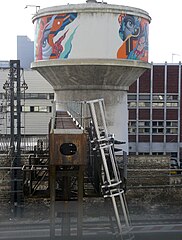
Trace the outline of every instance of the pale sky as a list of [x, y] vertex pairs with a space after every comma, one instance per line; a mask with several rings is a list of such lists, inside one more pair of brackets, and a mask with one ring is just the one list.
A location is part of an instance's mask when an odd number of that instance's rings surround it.
[[[148, 12], [152, 19], [149, 28], [149, 62], [153, 61], [155, 63], [163, 63], [166, 61], [170, 63], [182, 61], [182, 46], [181, 38], [182, 40], [181, 13], [182, 10], [181, 5], [181, 0], [175, 0], [171, 1], [167, 0], [104, 0], [109, 4], [123, 5], [140, 8]], [[31, 21], [32, 17], [35, 13], [35, 7], [29, 7], [25, 9], [25, 5], [36, 5], [41, 7], [41, 8], [59, 5], [85, 3], [87, 0], [4, 0], [6, 1], [1, 1], [0, 14], [1, 31], [0, 46], [0, 60], [5, 60], [16, 59], [17, 55], [16, 43], [17, 39], [17, 35], [26, 35], [32, 40], [34, 40], [34, 26]], [[98, 0], [100, 3], [102, 0]]]

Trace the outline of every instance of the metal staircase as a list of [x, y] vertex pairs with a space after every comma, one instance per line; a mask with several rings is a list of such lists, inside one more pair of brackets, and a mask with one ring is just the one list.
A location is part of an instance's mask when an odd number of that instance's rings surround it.
[[[87, 101], [88, 107], [89, 105], [90, 110], [94, 133], [93, 134], [92, 144], [95, 149], [99, 149], [101, 154], [102, 162], [102, 191], [104, 198], [110, 198], [112, 203], [117, 226], [120, 239], [134, 239], [134, 236], [131, 231], [131, 224], [129, 214], [125, 197], [124, 191], [121, 187], [122, 182], [120, 176], [118, 166], [114, 152], [114, 145], [113, 136], [109, 135], [107, 128], [105, 114], [105, 107], [103, 99], [97, 99], [99, 100]], [[121, 219], [121, 214], [123, 215], [123, 219]]]

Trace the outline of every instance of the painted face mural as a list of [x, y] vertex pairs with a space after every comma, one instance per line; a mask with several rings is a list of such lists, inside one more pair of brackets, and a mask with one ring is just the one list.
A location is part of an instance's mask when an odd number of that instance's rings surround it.
[[130, 15], [125, 14], [121, 14], [118, 19], [120, 26], [119, 31], [119, 35], [122, 41], [122, 44], [117, 53], [117, 58], [128, 59], [132, 59], [139, 60], [148, 61], [148, 21], [142, 18]]
[[71, 51], [72, 47], [72, 41], [77, 28], [78, 27], [75, 28], [71, 27], [71, 23], [76, 19], [77, 15], [77, 13], [70, 13], [66, 14], [62, 14], [50, 16], [42, 17], [37, 23], [36, 28], [36, 32], [35, 36], [36, 36], [35, 56], [35, 60], [56, 59], [63, 58], [67, 58], [69, 55]]

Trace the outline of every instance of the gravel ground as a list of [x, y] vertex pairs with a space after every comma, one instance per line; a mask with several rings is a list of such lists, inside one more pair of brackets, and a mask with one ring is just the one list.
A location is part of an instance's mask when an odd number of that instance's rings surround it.
[[[129, 211], [131, 220], [135, 222], [159, 221], [177, 221], [182, 223], [182, 215], [181, 217], [182, 209], [182, 204], [175, 205], [167, 203], [159, 204], [155, 204], [151, 205], [150, 203], [145, 203], [137, 201], [133, 201], [128, 204]], [[1, 203], [0, 214], [0, 224], [6, 222], [16, 222], [20, 220], [23, 222], [29, 221], [38, 222], [44, 222], [49, 221], [50, 213], [50, 202], [46, 199], [40, 199], [38, 200], [30, 199], [25, 201], [20, 218], [15, 217], [12, 209], [10, 203]], [[84, 217], [97, 218], [108, 217], [109, 213], [113, 214], [113, 209], [111, 204], [109, 203], [106, 204], [102, 198], [92, 198], [88, 199], [84, 199], [83, 208], [83, 213]], [[77, 207], [77, 202], [72, 202], [71, 205], [67, 201], [67, 209], [72, 213], [76, 211]], [[65, 202], [59, 202], [58, 211], [63, 212]], [[57, 216], [59, 217], [59, 213]]]

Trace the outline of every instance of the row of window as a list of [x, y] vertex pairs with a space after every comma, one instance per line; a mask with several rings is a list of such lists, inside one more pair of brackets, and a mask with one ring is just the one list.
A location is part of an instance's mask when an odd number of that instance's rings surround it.
[[[43, 105], [45, 106], [21, 106], [21, 112], [43, 112], [48, 113], [52, 112], [52, 106], [47, 106]], [[6, 107], [4, 107], [0, 106], [0, 112], [6, 113], [4, 112], [9, 112], [11, 111], [10, 106]], [[17, 109], [16, 106], [14, 106], [14, 110], [16, 113]]]
[[[52, 112], [52, 106], [21, 106], [21, 112], [41, 112], [48, 113]], [[10, 107], [7, 108], [7, 112], [10, 112]], [[6, 111], [5, 109], [1, 110], [0, 108], [1, 113], [2, 111], [5, 112], [6, 112]], [[15, 105], [14, 110], [16, 113], [16, 107]]]
[[[54, 98], [54, 93], [21, 93], [21, 99], [49, 99], [53, 100]], [[5, 98], [5, 93], [0, 93], [0, 99], [5, 99], [6, 97]], [[14, 97], [15, 99], [16, 101], [16, 93]]]
[[[148, 121], [138, 121], [138, 126], [141, 127], [151, 127], [149, 126], [156, 127], [163, 127], [164, 125], [164, 121], [150, 121], [152, 122]], [[166, 121], [166, 127], [178, 127], [178, 122], [176, 121]], [[136, 127], [137, 123], [136, 121], [129, 121], [128, 126], [131, 127]]]
[[[158, 94], [152, 94], [152, 100], [155, 101], [164, 101], [165, 97], [164, 98], [164, 94], [160, 94], [160, 93]], [[177, 101], [178, 99], [178, 95], [176, 94], [167, 94], [166, 96], [166, 100], [169, 101]], [[139, 100], [143, 100], [150, 101], [151, 99], [151, 95], [149, 94], [139, 94]], [[130, 94], [129, 92], [128, 97], [128, 101], [137, 100], [137, 94]]]
[[22, 106], [21, 109], [22, 112], [38, 112], [47, 113], [51, 113], [52, 111], [52, 107], [50, 106]]
[[[166, 125], [164, 129], [164, 121], [160, 121], [160, 120], [158, 121], [138, 121], [138, 133], [141, 134], [150, 134], [150, 127], [152, 128], [151, 130], [153, 134], [178, 134], [178, 122], [176, 121], [166, 121]], [[128, 126], [128, 130], [129, 134], [136, 134], [137, 130], [137, 122], [135, 121], [129, 121]]]
[[[161, 128], [152, 128], [152, 133], [155, 134], [178, 134], [178, 129], [176, 128], [165, 128], [167, 129]], [[138, 131], [139, 134], [150, 134], [150, 128], [139, 128]], [[130, 134], [135, 134], [136, 132], [136, 128], [128, 128], [129, 135]]]
[[[152, 107], [155, 108], [155, 107], [159, 108], [157, 107], [161, 108], [162, 106], [162, 109], [165, 105], [165, 103], [163, 102], [152, 102]], [[138, 102], [138, 107], [145, 107], [150, 108], [150, 102]], [[178, 102], [166, 102], [166, 107], [178, 107]], [[134, 107], [135, 109], [137, 106], [137, 102], [131, 101], [132, 102], [128, 102], [128, 107], [130, 108]]]

